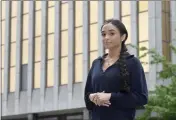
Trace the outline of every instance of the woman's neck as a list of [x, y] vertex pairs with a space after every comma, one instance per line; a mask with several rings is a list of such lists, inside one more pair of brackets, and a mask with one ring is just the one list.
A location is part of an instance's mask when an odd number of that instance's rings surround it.
[[119, 58], [121, 49], [120, 47], [116, 47], [112, 49], [109, 49], [108, 56], [108, 57], [112, 59]]

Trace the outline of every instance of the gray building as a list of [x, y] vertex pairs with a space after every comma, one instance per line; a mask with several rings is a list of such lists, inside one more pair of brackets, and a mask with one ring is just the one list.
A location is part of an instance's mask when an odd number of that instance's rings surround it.
[[[169, 44], [172, 43], [176, 46], [176, 18], [176, 1], [88, 1], [34, 1], [1, 1], [1, 27], [0, 54], [1, 61], [0, 67], [1, 89], [1, 109], [0, 113], [3, 119], [14, 120], [63, 120], [88, 119], [88, 112], [85, 108], [83, 96], [85, 83], [89, 69], [93, 60], [105, 52], [102, 45], [101, 38], [100, 28], [105, 19], [114, 18], [122, 20], [130, 34], [126, 44], [132, 44], [140, 47], [144, 46], [148, 48], [154, 48], [161, 54], [165, 55], [167, 59], [175, 63], [176, 63], [176, 56], [170, 51]], [[147, 80], [149, 91], [154, 90], [157, 83], [157, 73], [162, 69], [162, 65], [155, 65], [143, 64]], [[129, 47], [129, 52], [137, 56], [141, 56], [142, 52]], [[140, 60], [144, 62], [150, 61], [152, 57], [148, 56]], [[140, 114], [140, 109], [136, 114]]]

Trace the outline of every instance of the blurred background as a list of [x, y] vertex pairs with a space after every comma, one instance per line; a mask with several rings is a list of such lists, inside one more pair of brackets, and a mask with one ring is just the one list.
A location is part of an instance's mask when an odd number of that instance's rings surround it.
[[[170, 61], [176, 61], [175, 57], [171, 51], [169, 45], [176, 37], [176, 1], [1, 1], [1, 29], [0, 52], [1, 63], [0, 66], [1, 88], [1, 114], [3, 119], [14, 120], [63, 120], [88, 119], [88, 113], [85, 108], [83, 96], [86, 79], [89, 69], [93, 60], [106, 52], [102, 46], [100, 29], [105, 19], [113, 18], [121, 20], [125, 25], [128, 31], [129, 35], [126, 45], [132, 44], [139, 47], [154, 48], [161, 54], [165, 56]], [[157, 77], [156, 74], [161, 68], [160, 64], [152, 66], [148, 64], [143, 64], [147, 80], [149, 91], [155, 88], [156, 81]], [[137, 57], [143, 54], [143, 51], [139, 51], [129, 46], [128, 45], [129, 52]], [[148, 55], [141, 59], [142, 62], [147, 62], [152, 58]]]

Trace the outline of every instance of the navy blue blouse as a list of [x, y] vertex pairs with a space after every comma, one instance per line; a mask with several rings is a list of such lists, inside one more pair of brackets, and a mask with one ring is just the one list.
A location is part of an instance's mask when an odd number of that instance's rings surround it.
[[[103, 70], [102, 65], [103, 57], [100, 57], [94, 60], [91, 68], [88, 75], [86, 84], [85, 89], [85, 103], [88, 110], [90, 111], [92, 120], [133, 120], [135, 116], [136, 108], [136, 107], [145, 105], [148, 101], [148, 92], [146, 82], [146, 80], [143, 68], [140, 62], [137, 58], [132, 55], [126, 56], [127, 68], [130, 74], [130, 87], [131, 89], [129, 93], [123, 93], [119, 91], [120, 75], [119, 68], [117, 64], [114, 64], [108, 68], [104, 71]], [[109, 107], [101, 106], [97, 106], [92, 102], [90, 101], [89, 96], [92, 93], [103, 92], [101, 91], [105, 91], [105, 93], [111, 93], [111, 97], [110, 100], [111, 104]]]

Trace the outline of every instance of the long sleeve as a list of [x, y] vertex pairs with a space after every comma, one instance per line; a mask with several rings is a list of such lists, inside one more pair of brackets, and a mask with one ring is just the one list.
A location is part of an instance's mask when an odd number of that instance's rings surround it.
[[131, 92], [129, 93], [120, 93], [122, 92], [115, 93], [111, 93], [111, 96], [110, 101], [114, 101], [116, 106], [122, 108], [136, 108], [137, 106], [141, 106], [147, 104], [148, 100], [148, 91], [146, 81], [145, 74], [142, 66], [140, 62], [137, 58], [134, 58], [130, 64], [130, 74], [131, 88]]
[[91, 74], [92, 68], [91, 68], [88, 74], [85, 88], [84, 97], [86, 107], [88, 110], [92, 110], [92, 109], [94, 105], [94, 104], [91, 100], [90, 102], [89, 96], [93, 91], [92, 87], [91, 78]]

